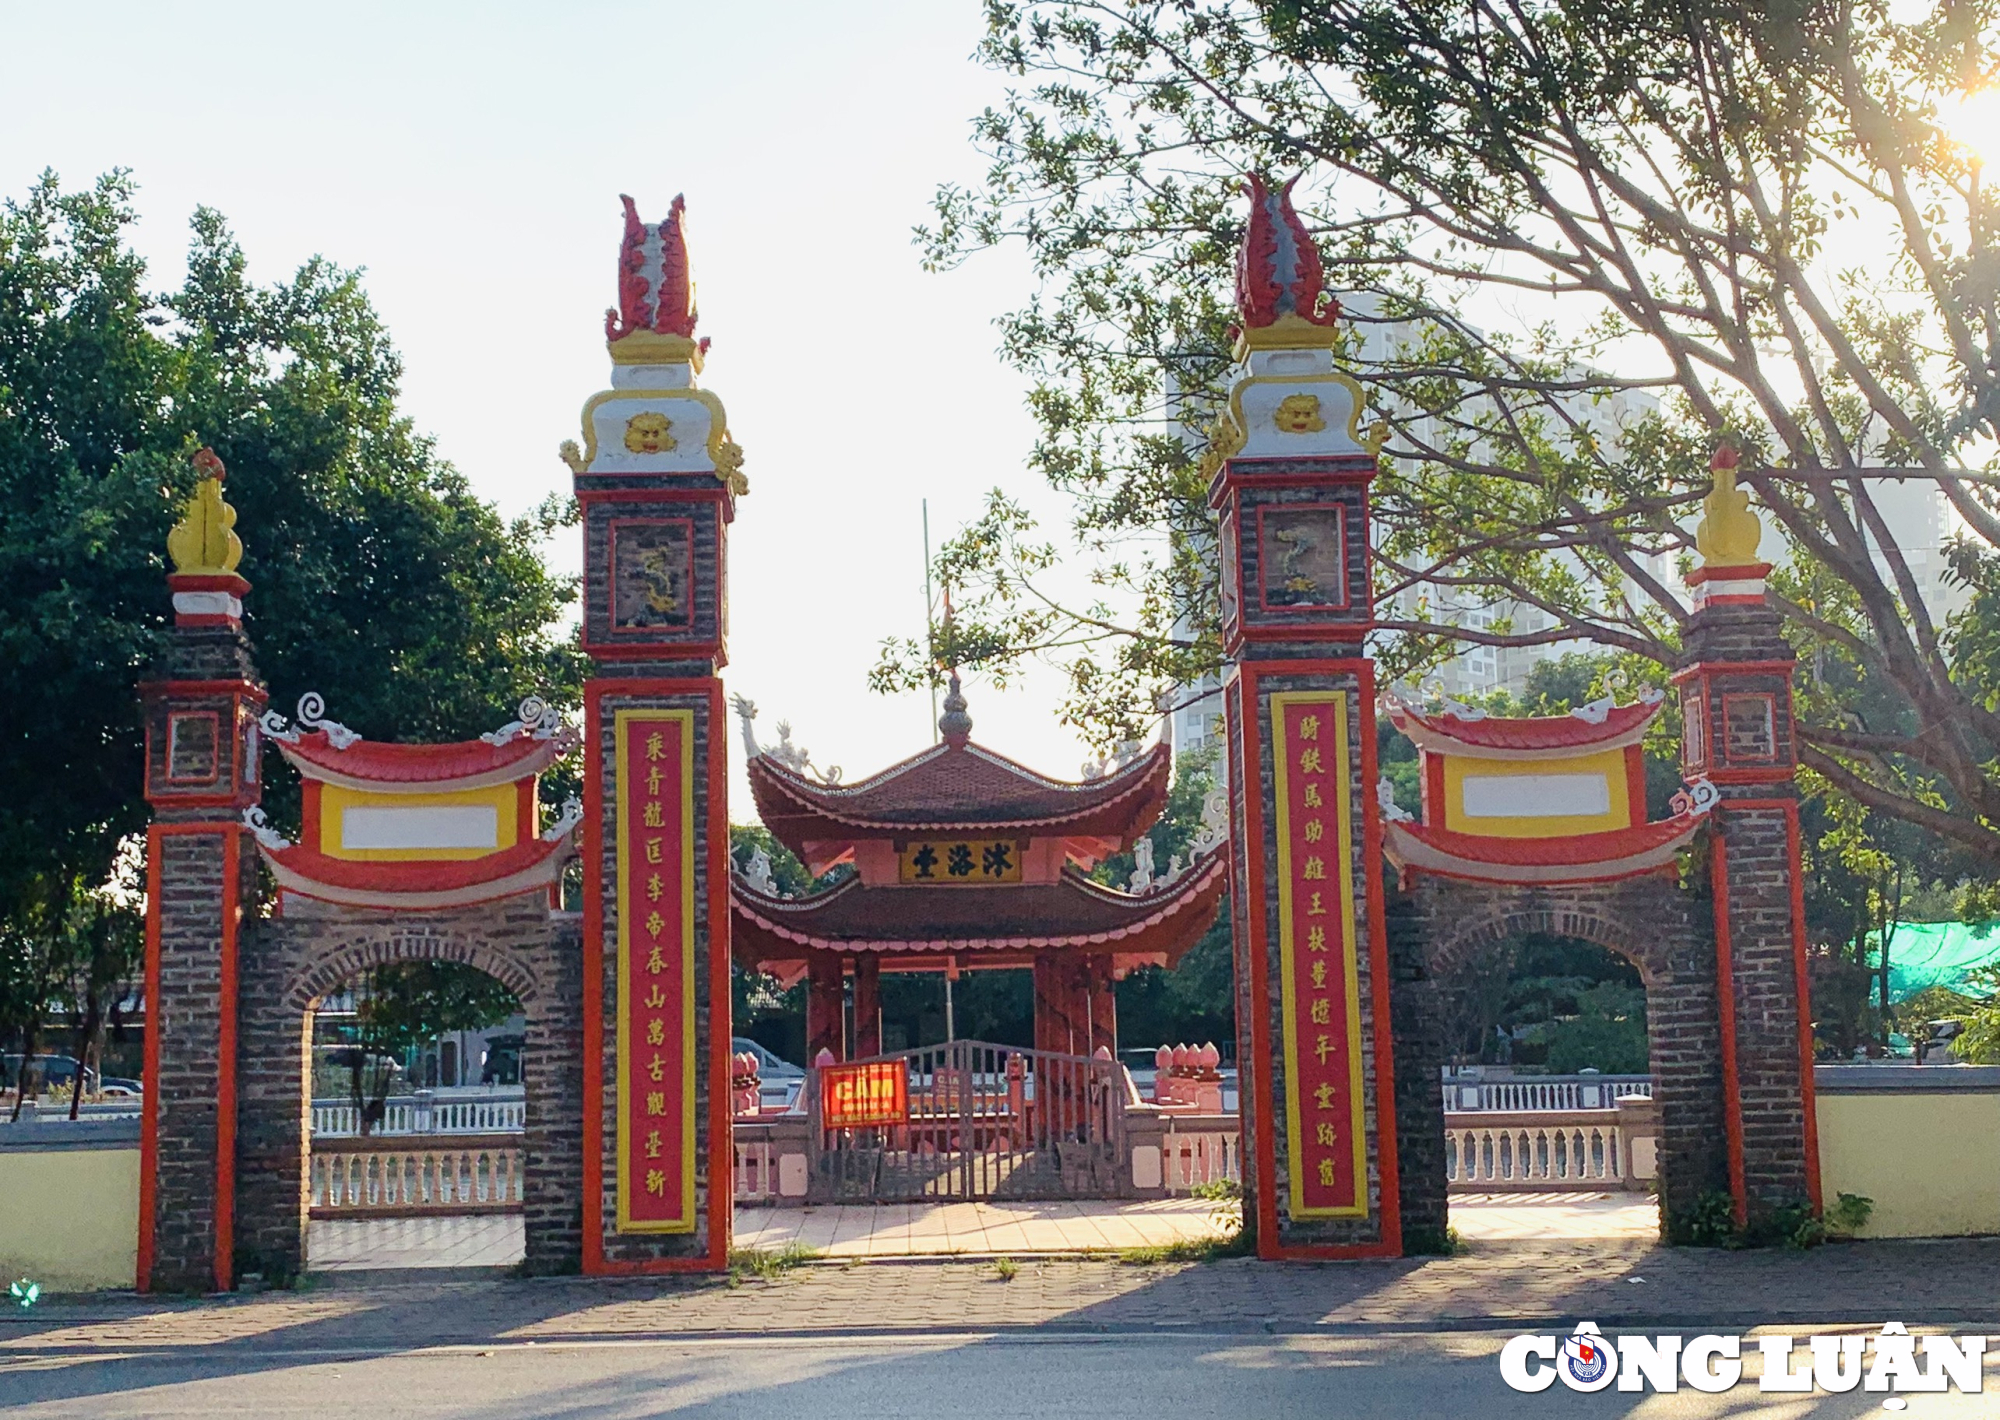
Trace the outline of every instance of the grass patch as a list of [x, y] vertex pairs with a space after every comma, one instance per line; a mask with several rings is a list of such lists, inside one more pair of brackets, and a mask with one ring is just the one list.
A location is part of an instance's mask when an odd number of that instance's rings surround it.
[[793, 1269], [818, 1259], [819, 1251], [795, 1242], [780, 1249], [735, 1249], [729, 1255], [729, 1274], [732, 1282], [736, 1283], [753, 1276], [766, 1281], [777, 1280]]
[[996, 1276], [1003, 1282], [1011, 1281], [1019, 1274], [1020, 1268], [1018, 1263], [1009, 1256], [1000, 1256], [993, 1265]]
[[1183, 1239], [1172, 1243], [1124, 1249], [1117, 1254], [1121, 1264], [1136, 1266], [1150, 1266], [1181, 1263], [1201, 1263], [1247, 1255], [1250, 1246], [1244, 1233], [1239, 1231], [1231, 1235], [1201, 1239]]

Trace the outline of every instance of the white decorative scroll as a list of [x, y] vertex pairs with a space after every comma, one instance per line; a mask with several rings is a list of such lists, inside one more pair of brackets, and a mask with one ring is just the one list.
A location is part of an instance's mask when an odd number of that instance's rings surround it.
[[554, 740], [568, 732], [558, 712], [538, 695], [528, 695], [517, 706], [517, 718], [496, 730], [479, 735], [482, 741], [495, 746], [505, 745], [525, 734], [539, 740]]
[[259, 718], [258, 724], [266, 738], [287, 743], [296, 743], [300, 736], [299, 730], [294, 726], [277, 710], [266, 709]]
[[570, 833], [583, 820], [584, 810], [581, 800], [574, 795], [564, 799], [561, 815], [542, 832], [543, 841], [556, 842]]
[[1388, 777], [1383, 776], [1378, 779], [1376, 789], [1378, 805], [1384, 820], [1392, 822], [1404, 822], [1411, 821], [1413, 816], [1396, 803], [1392, 784]]
[[261, 807], [253, 805], [243, 809], [242, 823], [262, 846], [273, 851], [281, 851], [293, 845], [269, 825], [267, 818]]
[[1720, 802], [1720, 793], [1714, 784], [1704, 776], [1686, 782], [1685, 788], [1675, 794], [1669, 805], [1677, 816], [1705, 816]]
[[1204, 798], [1201, 819], [1191, 846], [1192, 861], [1220, 847], [1227, 842], [1229, 834], [1228, 799], [1224, 790], [1217, 788], [1211, 790]]
[[325, 700], [317, 691], [309, 691], [300, 697], [296, 711], [296, 721], [306, 729], [324, 732], [331, 747], [337, 750], [344, 750], [363, 738], [360, 734], [337, 722], [324, 718]]

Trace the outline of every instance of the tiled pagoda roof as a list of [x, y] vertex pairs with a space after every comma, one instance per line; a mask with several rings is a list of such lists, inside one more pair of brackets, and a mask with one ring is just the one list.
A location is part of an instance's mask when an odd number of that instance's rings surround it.
[[762, 823], [799, 856], [824, 860], [825, 854], [808, 854], [804, 845], [927, 834], [1017, 831], [1024, 835], [1107, 839], [1125, 846], [1154, 822], [1165, 805], [1171, 768], [1170, 748], [1161, 744], [1101, 780], [1074, 782], [1050, 779], [977, 744], [945, 742], [857, 783], [828, 786], [763, 755], [751, 758], [746, 770]]
[[867, 952], [906, 957], [997, 954], [1067, 948], [1115, 955], [1121, 969], [1144, 964], [1172, 965], [1210, 927], [1227, 882], [1226, 854], [1212, 851], [1167, 888], [1136, 895], [1107, 888], [1067, 869], [1054, 883], [976, 887], [870, 887], [856, 877], [810, 897], [787, 899], [766, 895], [737, 878], [732, 881], [734, 943], [738, 962], [790, 978], [803, 968], [808, 951]]

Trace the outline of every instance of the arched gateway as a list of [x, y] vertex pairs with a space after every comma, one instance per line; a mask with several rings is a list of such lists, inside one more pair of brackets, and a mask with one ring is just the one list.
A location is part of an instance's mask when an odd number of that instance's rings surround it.
[[[627, 203], [617, 305], [607, 319], [612, 385], [585, 404], [582, 445], [564, 444], [584, 520], [584, 800], [545, 828], [534, 781], [571, 732], [529, 704], [518, 721], [461, 746], [370, 745], [302, 701], [297, 724], [270, 713], [240, 619], [247, 586], [216, 459], [170, 539], [174, 624], [164, 664], [146, 685], [148, 840], [147, 1047], [139, 1286], [226, 1289], [240, 1271], [293, 1272], [305, 1255], [307, 1016], [325, 995], [373, 964], [442, 958], [483, 969], [518, 995], [527, 1018], [526, 1257], [536, 1270], [605, 1273], [722, 1268], [730, 1238], [729, 964], [732, 934], [742, 959], [812, 980], [814, 1048], [845, 1054], [837, 1005], [848, 971], [864, 1008], [885, 959], [918, 969], [1030, 964], [1036, 972], [1037, 1053], [1086, 1055], [1107, 1042], [1111, 980], [1124, 965], [1176, 956], [1214, 912], [1223, 876], [1212, 860], [1142, 897], [1094, 888], [1073, 870], [1132, 842], [1157, 813], [1167, 765], [1156, 755], [1093, 785], [1050, 782], [971, 744], [959, 703], [940, 747], [844, 789], [752, 755], [758, 806], [776, 833], [818, 868], [851, 857], [856, 879], [820, 896], [788, 901], [729, 873], [723, 742], [727, 531], [745, 484], [720, 401], [695, 383], [703, 363], [677, 201], [656, 229]], [[1600, 943], [1636, 963], [1648, 989], [1668, 1231], [1708, 1194], [1727, 1194], [1741, 1223], [1818, 1196], [1788, 648], [1765, 601], [1757, 527], [1719, 454], [1677, 684], [1688, 789], [1667, 821], [1647, 822], [1637, 744], [1658, 704], [1601, 702], [1561, 718], [1513, 721], [1385, 704], [1424, 755], [1424, 815], [1413, 822], [1378, 787], [1368, 520], [1380, 431], [1362, 431], [1362, 391], [1332, 363], [1334, 307], [1287, 192], [1255, 181], [1238, 291], [1241, 369], [1205, 464], [1219, 521], [1229, 754], [1228, 873], [1234, 930], [1246, 1210], [1265, 1258], [1382, 1255], [1428, 1244], [1446, 1225], [1437, 977], [1513, 933], [1544, 931]], [[306, 791], [301, 842], [287, 844], [262, 822], [260, 763], [270, 741], [298, 768]], [[990, 884], [929, 887], [919, 853], [936, 836], [995, 853]], [[553, 912], [551, 888], [571, 854], [583, 858], [583, 912]], [[275, 912], [259, 917], [252, 870], [260, 854], [279, 887]], [[853, 1053], [880, 1048], [862, 1009]]]

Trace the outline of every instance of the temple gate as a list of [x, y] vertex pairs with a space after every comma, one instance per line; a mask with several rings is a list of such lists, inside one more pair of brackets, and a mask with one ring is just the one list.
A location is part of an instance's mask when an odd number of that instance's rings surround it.
[[1407, 823], [1375, 772], [1375, 687], [1362, 640], [1373, 622], [1367, 506], [1382, 430], [1362, 431], [1362, 393], [1331, 361], [1336, 305], [1324, 294], [1318, 252], [1288, 198], [1252, 177], [1250, 219], [1238, 268], [1239, 374], [1210, 444], [1211, 502], [1219, 514], [1224, 649], [1236, 662], [1227, 681], [1236, 940], [1247, 1206], [1263, 1257], [1344, 1256], [1436, 1247], [1445, 1234], [1445, 1145], [1435, 978], [1457, 961], [1520, 930], [1582, 937], [1626, 955], [1649, 988], [1652, 1057], [1662, 1115], [1662, 1207], [1670, 1238], [1704, 1194], [1727, 1193], [1740, 1227], [1794, 1205], [1819, 1206], [1790, 681], [1794, 658], [1765, 599], [1758, 524], [1734, 483], [1734, 452], [1718, 452], [1677, 683], [1684, 722], [1683, 769], [1689, 781], [1668, 821], [1647, 823], [1638, 742], [1661, 697], [1621, 706], [1607, 699], [1563, 717], [1508, 721], [1449, 704], [1441, 715], [1387, 704], [1424, 756], [1424, 819]]
[[[1023, 1156], [994, 1175], [1109, 1190], [1094, 1112], [1117, 1079], [1113, 982], [1136, 964], [1172, 965], [1209, 923], [1228, 879], [1235, 940], [1246, 1214], [1266, 1258], [1389, 1255], [1434, 1244], [1446, 1224], [1435, 978], [1507, 934], [1536, 929], [1593, 940], [1635, 961], [1649, 989], [1667, 1231], [1706, 1195], [1727, 1192], [1740, 1226], [1818, 1198], [1789, 650], [1765, 598], [1757, 522], [1718, 453], [1678, 688], [1687, 786], [1669, 819], [1648, 823], [1636, 755], [1657, 697], [1530, 721], [1384, 703], [1425, 756], [1424, 816], [1399, 815], [1377, 777], [1368, 501], [1383, 430], [1362, 428], [1362, 390], [1333, 364], [1335, 308], [1288, 192], [1256, 181], [1238, 282], [1240, 371], [1205, 463], [1218, 520], [1230, 786], [1191, 863], [1141, 869], [1128, 893], [1086, 880], [1090, 866], [1141, 843], [1167, 792], [1164, 748], [1082, 784], [1049, 779], [976, 745], [955, 673], [938, 745], [855, 785], [828, 783], [748, 740], [750, 779], [765, 823], [817, 873], [851, 862], [852, 878], [800, 899], [729, 867], [721, 669], [726, 659], [726, 541], [744, 479], [721, 403], [705, 389], [679, 198], [656, 228], [626, 200], [609, 387], [584, 405], [582, 444], [564, 444], [584, 521], [584, 797], [545, 828], [535, 782], [573, 733], [537, 703], [477, 742], [425, 746], [368, 743], [305, 696], [293, 721], [270, 712], [242, 622], [241, 548], [214, 454], [170, 541], [174, 622], [164, 660], [144, 686], [148, 804], [147, 1043], [139, 1278], [141, 1288], [227, 1289], [244, 1269], [283, 1277], [305, 1262], [308, 1013], [353, 973], [384, 962], [444, 959], [480, 967], [516, 992], [526, 1013], [525, 1245], [531, 1270], [624, 1273], [724, 1267], [731, 1218], [730, 957], [810, 983], [809, 1050], [830, 1067], [894, 1066], [936, 1106], [876, 1147], [906, 1151], [923, 1133]], [[1034, 971], [1036, 1048], [980, 1063], [973, 1042], [928, 1064], [882, 1053], [875, 1009], [881, 971], [990, 969]], [[260, 761], [273, 741], [304, 781], [302, 841], [287, 843], [262, 819]], [[564, 862], [581, 853], [582, 914], [551, 908]], [[257, 860], [278, 885], [274, 914], [257, 917]], [[824, 1129], [880, 1126], [867, 1110]]]

